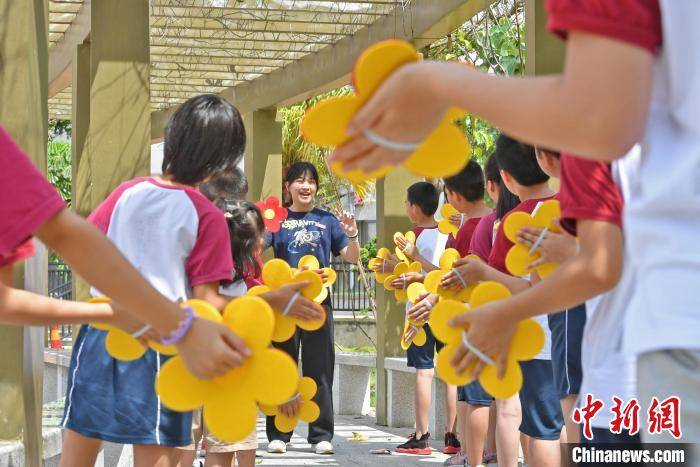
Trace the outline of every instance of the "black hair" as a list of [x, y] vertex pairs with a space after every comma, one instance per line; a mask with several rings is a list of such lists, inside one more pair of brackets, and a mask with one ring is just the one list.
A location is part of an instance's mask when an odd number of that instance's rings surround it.
[[466, 166], [456, 175], [444, 179], [445, 188], [462, 195], [467, 201], [474, 202], [483, 199], [485, 186], [483, 169], [476, 161], [470, 159]]
[[546, 152], [548, 154], [557, 159], [560, 159], [560, 155], [561, 155], [560, 151], [542, 147], [537, 147], [536, 149], [540, 151]]
[[299, 162], [295, 162], [289, 166], [286, 172], [285, 178], [285, 182], [290, 183], [297, 179], [302, 178], [307, 175], [310, 175], [316, 183], [317, 187], [319, 184], [319, 177], [318, 172], [315, 166], [311, 163], [302, 161], [297, 161]]
[[520, 199], [508, 189], [502, 179], [499, 179], [498, 186], [499, 193], [498, 200], [496, 207], [497, 219], [502, 219], [507, 213], [513, 209], [520, 203]]
[[165, 130], [164, 156], [162, 166], [163, 174], [172, 175], [176, 182], [189, 185], [195, 185], [214, 175], [231, 169], [237, 165], [243, 154], [246, 142], [246, 135], [241, 116], [236, 108], [220, 96], [212, 94], [203, 94], [189, 99], [178, 108], [168, 121]]
[[491, 181], [498, 185], [501, 181], [500, 168], [499, 170], [498, 162], [494, 154], [491, 154], [488, 159], [485, 165], [485, 175], [486, 181]]
[[226, 200], [244, 199], [248, 191], [248, 182], [246, 177], [239, 167], [233, 167], [235, 168], [219, 174], [204, 183], [200, 184], [199, 189], [204, 195], [222, 210], [225, 210]]
[[520, 142], [502, 133], [497, 140], [496, 147], [494, 154], [498, 162], [499, 168], [509, 173], [519, 184], [527, 187], [546, 182], [550, 178], [542, 170], [537, 161], [534, 147], [530, 145]]
[[408, 187], [407, 192], [407, 200], [412, 205], [418, 205], [425, 216], [433, 216], [437, 210], [439, 199], [439, 194], [437, 188], [432, 184], [428, 182], [417, 182]]
[[261, 269], [258, 253], [260, 240], [265, 231], [262, 215], [257, 206], [249, 201], [237, 199], [237, 200], [227, 200], [224, 211], [230, 233], [232, 256], [234, 267], [234, 282], [247, 277], [260, 277]]

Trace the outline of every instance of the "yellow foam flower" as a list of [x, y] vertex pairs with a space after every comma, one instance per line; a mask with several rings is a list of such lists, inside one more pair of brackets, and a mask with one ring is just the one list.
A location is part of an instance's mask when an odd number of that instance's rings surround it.
[[377, 250], [377, 256], [369, 260], [368, 265], [369, 269], [374, 272], [377, 283], [383, 284], [387, 277], [393, 273], [390, 271], [387, 272], [383, 270], [384, 261], [390, 259], [390, 250], [384, 247]]
[[450, 220], [450, 216], [459, 214], [461, 213], [450, 204], [446, 202], [442, 207], [440, 211], [442, 218], [438, 223], [438, 230], [442, 233], [447, 235], [452, 234], [452, 236], [456, 238], [458, 232], [460, 227], [453, 224]]
[[[386, 40], [372, 45], [362, 53], [356, 62], [352, 78], [355, 94], [350, 96], [333, 97], [319, 102], [308, 110], [300, 126], [301, 133], [306, 140], [319, 146], [328, 147], [340, 145], [348, 141], [347, 127], [356, 113], [385, 79], [402, 66], [420, 60], [420, 56], [413, 46], [407, 42], [399, 40]], [[466, 113], [454, 107], [445, 116], [441, 122], [419, 145], [403, 163], [406, 168], [415, 174], [429, 178], [440, 178], [457, 174], [467, 163], [470, 156], [470, 145], [462, 130], [453, 122]], [[359, 171], [348, 172], [337, 162], [330, 167], [337, 175], [357, 184], [376, 178], [382, 178], [390, 172], [393, 167], [387, 166], [369, 174]]]
[[313, 255], [305, 255], [299, 260], [297, 269], [292, 269], [295, 273], [299, 269], [305, 268], [313, 271], [322, 270], [326, 278], [326, 282], [322, 283], [324, 288], [318, 296], [314, 298], [314, 302], [321, 303], [328, 297], [328, 289], [334, 284], [337, 279], [337, 273], [332, 268], [328, 267], [321, 268], [318, 259]]
[[384, 288], [388, 291], [393, 291], [397, 302], [404, 303], [408, 301], [408, 297], [407, 288], [399, 289], [392, 287], [391, 282], [396, 279], [400, 279], [404, 275], [410, 272], [420, 272], [422, 269], [420, 262], [413, 262], [409, 264], [404, 262], [400, 262], [395, 267], [391, 275], [386, 278], [384, 282]]
[[279, 432], [286, 433], [292, 432], [300, 419], [305, 422], [310, 423], [318, 419], [320, 415], [320, 407], [312, 400], [317, 391], [317, 384], [311, 377], [303, 377], [298, 380], [297, 395], [301, 400], [299, 410], [296, 416], [292, 418], [287, 417], [279, 410], [279, 406], [273, 405], [260, 404], [260, 408], [263, 413], [268, 416], [275, 416], [274, 423]]
[[[559, 200], [549, 200], [540, 204], [532, 216], [526, 212], [514, 212], [508, 215], [504, 222], [504, 232], [507, 238], [515, 244], [508, 251], [505, 262], [506, 267], [510, 273], [516, 276], [525, 276], [532, 272], [527, 266], [541, 257], [540, 253], [536, 250], [530, 253], [530, 247], [520, 243], [517, 234], [522, 227], [530, 227], [547, 230], [553, 232], [560, 232], [552, 220], [561, 216]], [[534, 268], [540, 277], [544, 278], [551, 274], [559, 265], [555, 263], [549, 262]]]
[[252, 353], [243, 364], [222, 376], [209, 380], [199, 380], [189, 372], [179, 356], [173, 357], [163, 365], [156, 378], [155, 386], [156, 392], [165, 406], [175, 411], [190, 411], [203, 406], [204, 421], [212, 434], [223, 441], [234, 442], [244, 439], [256, 428], [257, 404], [279, 405], [288, 400], [295, 392], [298, 382], [298, 372], [296, 364], [285, 352], [270, 347], [275, 318], [274, 312], [263, 299], [253, 296], [244, 296], [232, 300], [218, 319], [240, 336]]
[[398, 238], [403, 238], [409, 243], [416, 244], [417, 239], [415, 233], [411, 230], [410, 230], [404, 234], [400, 232], [396, 232], [393, 237], [394, 242], [397, 246], [395, 248], [395, 254], [400, 260], [408, 263], [410, 260], [399, 247], [397, 241]]
[[[109, 355], [116, 359], [123, 361], [132, 361], [141, 358], [146, 352], [147, 348], [166, 355], [173, 355], [177, 354], [177, 348], [173, 345], [164, 345], [158, 342], [149, 341], [147, 347], [130, 334], [116, 327], [100, 323], [91, 323], [91, 326], [97, 329], [105, 331], [108, 333], [105, 340], [105, 347]], [[194, 313], [203, 318], [210, 319], [216, 319], [211, 316], [210, 310], [206, 303], [200, 300], [192, 299], [183, 304], [193, 307]], [[98, 302], [105, 303], [110, 302], [110, 299], [105, 297], [97, 297], [89, 299], [89, 302], [98, 303]]]
[[[247, 295], [256, 296], [290, 283], [307, 281], [311, 283], [300, 290], [302, 296], [310, 300], [316, 300], [325, 290], [322, 279], [312, 270], [299, 271], [298, 269], [292, 268], [282, 259], [272, 259], [265, 263], [262, 272], [262, 278], [264, 285], [255, 286], [248, 290]], [[272, 340], [276, 342], [284, 342], [290, 339], [294, 334], [297, 326], [305, 330], [313, 331], [321, 328], [326, 320], [325, 312], [321, 319], [316, 321], [302, 321], [292, 317], [283, 315], [275, 309], [275, 319]]]
[[[427, 335], [423, 327], [425, 323], [418, 323], [407, 318], [404, 327], [401, 340], [401, 347], [406, 351], [411, 345], [424, 346], [427, 340]], [[427, 292], [427, 291], [423, 283], [415, 282], [408, 286], [407, 291], [408, 302], [416, 303], [421, 295]], [[412, 338], [408, 339], [405, 337], [410, 328], [414, 328], [416, 332]]]
[[[544, 345], [544, 333], [540, 325], [531, 318], [519, 322], [510, 346], [506, 371], [503, 379], [499, 378], [496, 365], [487, 365], [480, 374], [478, 380], [487, 392], [499, 399], [504, 399], [517, 394], [522, 385], [523, 379], [519, 361], [530, 360], [538, 354]], [[461, 386], [470, 383], [473, 367], [458, 375], [456, 369], [450, 363], [462, 342], [462, 335], [469, 327], [460, 328], [448, 326], [448, 322], [458, 315], [469, 312], [470, 306], [454, 300], [443, 300], [433, 308], [429, 321], [431, 330], [436, 338], [447, 345], [438, 352], [436, 367], [438, 374], [446, 383]], [[491, 302], [508, 298], [511, 294], [505, 286], [493, 281], [479, 283], [471, 295], [471, 309]], [[498, 360], [498, 355], [491, 355], [494, 361]]]
[[[453, 270], [453, 263], [461, 258], [459, 252], [453, 248], [448, 248], [442, 254], [439, 261], [439, 269], [429, 272], [424, 279], [425, 286], [429, 293], [438, 295], [443, 299], [448, 299], [463, 302], [468, 302], [472, 292], [477, 284], [467, 284], [467, 286], [459, 289], [449, 289], [443, 288], [440, 284], [444, 276], [448, 273]], [[481, 260], [478, 256], [472, 254], [466, 257]]]

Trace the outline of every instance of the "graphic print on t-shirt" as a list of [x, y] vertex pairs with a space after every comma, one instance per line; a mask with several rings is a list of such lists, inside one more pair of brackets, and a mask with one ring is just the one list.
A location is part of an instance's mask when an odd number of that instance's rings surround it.
[[316, 251], [320, 245], [320, 240], [323, 232], [327, 226], [312, 220], [298, 219], [288, 219], [283, 222], [283, 228], [291, 230], [291, 240], [288, 245], [288, 252], [293, 254], [306, 253], [311, 253]]

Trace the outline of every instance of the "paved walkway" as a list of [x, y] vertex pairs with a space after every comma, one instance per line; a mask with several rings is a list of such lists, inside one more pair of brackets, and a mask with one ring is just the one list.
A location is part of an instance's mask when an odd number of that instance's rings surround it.
[[[406, 437], [412, 430], [408, 429], [398, 429], [375, 426], [373, 418], [366, 417], [336, 416], [336, 426], [334, 442], [335, 454], [331, 455], [319, 455], [315, 454], [306, 440], [306, 424], [300, 424], [294, 434], [291, 445], [286, 454], [270, 454], [266, 452], [267, 441], [265, 437], [264, 419], [259, 419], [258, 424], [258, 437], [260, 445], [258, 452], [257, 464], [264, 466], [373, 466], [381, 465], [401, 467], [410, 466], [440, 465], [448, 456], [436, 451], [430, 456], [421, 456], [405, 455], [396, 453], [379, 455], [370, 453], [371, 450], [391, 449], [405, 441]], [[361, 442], [349, 441], [353, 436], [353, 432], [357, 432], [361, 436], [367, 437], [368, 441]], [[441, 440], [435, 447], [442, 448]]]

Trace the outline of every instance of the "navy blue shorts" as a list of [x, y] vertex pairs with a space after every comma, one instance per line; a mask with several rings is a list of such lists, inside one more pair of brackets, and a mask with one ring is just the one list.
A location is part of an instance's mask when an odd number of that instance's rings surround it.
[[480, 406], [490, 406], [494, 399], [489, 393], [485, 391], [479, 381], [477, 380], [465, 386], [458, 387], [458, 400], [466, 402], [471, 405]]
[[559, 399], [563, 399], [569, 395], [575, 395], [579, 394], [582, 378], [581, 350], [583, 333], [586, 322], [586, 314], [585, 303], [564, 311], [548, 315], [548, 321], [551, 332], [551, 347], [554, 381]]
[[436, 340], [432, 333], [428, 324], [423, 327], [427, 337], [426, 342], [423, 346], [419, 346], [412, 344], [407, 351], [407, 366], [419, 369], [434, 369], [434, 362], [435, 352], [440, 350], [445, 345]]
[[626, 444], [641, 445], [641, 439], [639, 433], [631, 436], [627, 430], [624, 430], [619, 434], [612, 433], [608, 428], [600, 428], [592, 427], [593, 440], [588, 440], [581, 432], [580, 441], [581, 444]]
[[560, 402], [554, 383], [551, 360], [540, 360], [536, 359], [520, 362], [523, 374], [523, 385], [519, 394], [522, 410], [522, 421], [520, 427], [520, 432], [540, 440], [559, 440], [564, 422]]

